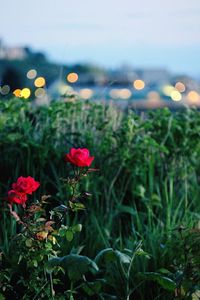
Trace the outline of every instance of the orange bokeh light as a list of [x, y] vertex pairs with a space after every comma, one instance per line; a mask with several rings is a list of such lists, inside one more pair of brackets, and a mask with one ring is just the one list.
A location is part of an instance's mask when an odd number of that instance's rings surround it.
[[75, 83], [78, 79], [78, 74], [76, 73], [69, 73], [67, 76], [67, 81], [71, 83]]
[[145, 86], [145, 82], [142, 80], [138, 79], [134, 81], [133, 84], [134, 88], [137, 90], [142, 90]]
[[13, 94], [16, 96], [14, 97], [19, 97], [17, 98], [21, 97], [21, 89], [15, 89], [13, 92]]
[[34, 84], [35, 86], [39, 88], [45, 86], [46, 82], [45, 83], [45, 78], [43, 77], [39, 77], [35, 79]]

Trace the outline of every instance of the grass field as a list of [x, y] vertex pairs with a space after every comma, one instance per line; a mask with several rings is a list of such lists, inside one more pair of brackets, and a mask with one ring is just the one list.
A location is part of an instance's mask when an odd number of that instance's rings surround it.
[[[53, 102], [48, 106], [36, 107], [27, 101], [19, 99], [0, 100], [0, 186], [2, 198], [2, 204], [0, 208], [0, 250], [1, 254], [0, 267], [0, 298], [31, 299], [153, 299], [199, 299], [200, 283], [200, 222], [200, 189], [199, 185], [200, 175], [200, 112], [194, 109], [186, 109], [180, 112], [172, 113], [167, 109], [151, 111], [138, 115], [132, 111], [125, 113], [112, 106], [107, 106], [86, 102]], [[86, 210], [67, 215], [65, 222], [72, 224], [82, 223], [84, 229], [71, 241], [62, 242], [59, 256], [77, 253], [86, 256], [96, 263], [99, 269], [97, 273], [84, 276], [83, 283], [79, 278], [73, 282], [69, 275], [57, 272], [54, 284], [55, 295], [47, 292], [51, 287], [46, 280], [46, 286], [37, 290], [36, 286], [39, 266], [33, 267], [35, 277], [28, 281], [32, 269], [24, 263], [25, 273], [20, 270], [20, 262], [12, 259], [18, 254], [13, 252], [13, 238], [23, 230], [9, 214], [5, 198], [10, 185], [20, 176], [32, 176], [42, 184], [33, 199], [38, 200], [42, 194], [52, 195], [48, 210], [55, 206], [67, 203], [70, 192], [63, 184], [62, 178], [66, 178], [71, 171], [69, 164], [65, 163], [63, 157], [71, 147], [80, 148], [88, 148], [95, 159], [92, 166], [100, 170], [82, 179], [80, 188], [93, 194], [87, 199]]]

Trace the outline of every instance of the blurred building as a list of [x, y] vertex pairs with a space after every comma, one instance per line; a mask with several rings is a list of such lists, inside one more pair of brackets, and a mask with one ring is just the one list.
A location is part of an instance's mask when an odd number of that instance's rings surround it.
[[1, 40], [0, 41], [0, 59], [3, 60], [22, 60], [26, 59], [29, 54], [29, 51], [27, 47], [11, 47], [5, 46]]

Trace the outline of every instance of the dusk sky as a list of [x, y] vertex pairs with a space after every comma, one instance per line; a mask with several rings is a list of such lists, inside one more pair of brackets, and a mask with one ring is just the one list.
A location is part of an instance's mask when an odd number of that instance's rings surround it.
[[27, 45], [38, 51], [44, 51], [50, 59], [65, 63], [84, 62], [96, 63], [101, 66], [110, 67], [117, 67], [123, 64], [129, 64], [135, 67], [165, 67], [175, 73], [184, 73], [200, 77], [200, 0], [169, 0], [165, 1], [159, 0], [125, 0], [121, 1], [111, 0], [94, 1], [90, 0], [79, 1], [59, 0], [30, 0], [6, 1], [0, 0], [0, 37], [7, 46], [21, 45]]

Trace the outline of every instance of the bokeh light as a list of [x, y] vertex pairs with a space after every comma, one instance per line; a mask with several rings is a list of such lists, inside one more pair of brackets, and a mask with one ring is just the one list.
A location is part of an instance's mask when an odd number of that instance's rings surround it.
[[21, 91], [21, 97], [26, 98], [24, 99], [28, 99], [30, 97], [31, 93], [30, 89], [28, 88], [23, 88]]
[[67, 75], [67, 81], [71, 83], [74, 83], [78, 81], [78, 74], [74, 72], [70, 73]]
[[119, 90], [117, 89], [111, 89], [109, 93], [110, 97], [114, 99], [120, 98], [119, 97]]
[[36, 88], [35, 95], [38, 99], [39, 98], [43, 97], [47, 94], [46, 93], [45, 89], [41, 88], [38, 88], [37, 90]]
[[132, 92], [128, 89], [126, 88], [122, 88], [124, 89], [111, 89], [109, 93], [110, 97], [114, 99], [128, 99], [132, 96]]
[[32, 79], [36, 78], [37, 74], [37, 71], [34, 69], [32, 69], [27, 72], [27, 77], [28, 79]]
[[92, 97], [93, 95], [93, 91], [91, 89], [85, 88], [81, 90], [80, 90], [79, 94], [81, 98], [86, 99], [88, 99]]
[[172, 94], [170, 95], [172, 100], [175, 101], [180, 101], [182, 98], [182, 96], [180, 92], [176, 90], [174, 90], [170, 93]]
[[0, 92], [2, 95], [6, 95], [10, 92], [10, 88], [9, 85], [5, 85], [0, 88]]
[[187, 96], [187, 98], [190, 103], [191, 104], [195, 104], [199, 103], [200, 99], [200, 95], [195, 91], [194, 92], [193, 90], [189, 92]]
[[16, 96], [14, 97], [19, 97], [17, 98], [21, 97], [21, 89], [15, 89], [13, 92], [13, 94]]
[[175, 85], [176, 90], [177, 90], [181, 93], [185, 92], [186, 88], [184, 84], [181, 82], [177, 82]]
[[162, 90], [164, 94], [164, 95], [169, 96], [171, 96], [171, 93], [176, 90], [173, 86], [169, 85], [165, 85]]
[[150, 91], [147, 95], [147, 99], [152, 101], [156, 100], [160, 100], [160, 96], [158, 92], [154, 91]]
[[130, 98], [132, 94], [130, 90], [126, 88], [122, 89], [119, 91], [119, 97], [123, 99], [129, 99]]
[[36, 87], [40, 88], [45, 86], [46, 82], [45, 83], [45, 78], [43, 77], [39, 77], [35, 79], [34, 84]]
[[145, 82], [142, 80], [138, 79], [133, 82], [133, 87], [137, 90], [142, 90], [145, 86]]

